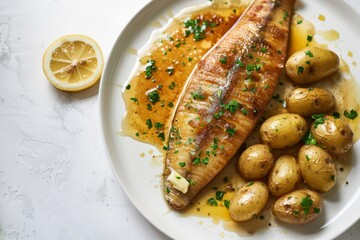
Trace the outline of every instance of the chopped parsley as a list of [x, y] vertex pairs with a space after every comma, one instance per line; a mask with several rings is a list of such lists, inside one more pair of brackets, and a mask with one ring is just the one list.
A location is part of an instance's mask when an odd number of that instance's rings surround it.
[[222, 201], [221, 200], [223, 199], [225, 192], [223, 191], [217, 191], [215, 195], [216, 196], [216, 200]]
[[138, 99], [134, 97], [131, 97], [130, 100], [132, 100], [134, 103], [139, 101], [138, 100]]
[[228, 210], [230, 206], [230, 200], [224, 200], [224, 205]]
[[226, 64], [227, 62], [227, 58], [229, 57], [225, 56], [221, 56], [219, 60], [220, 63], [222, 64]]
[[227, 134], [228, 132], [230, 137], [234, 135], [236, 133], [236, 129], [231, 128], [227, 128], [226, 130]]
[[186, 166], [186, 162], [179, 162], [180, 167], [185, 167]]
[[160, 96], [157, 89], [156, 89], [152, 91], [148, 94], [148, 98], [149, 100], [152, 104], [156, 104], [160, 99]]
[[309, 50], [308, 49], [305, 53], [306, 55], [310, 57], [314, 57], [313, 53]]
[[203, 100], [205, 99], [205, 95], [202, 89], [200, 87], [198, 91], [191, 92], [191, 97], [196, 100]]
[[243, 107], [242, 106], [241, 111], [244, 115], [248, 115], [248, 110], [245, 108]]
[[155, 122], [155, 124], [154, 125], [156, 129], [161, 129], [164, 125], [164, 124], [159, 122]]
[[147, 119], [146, 122], [147, 127], [148, 125], [148, 129], [151, 129], [153, 126], [151, 119]]
[[152, 109], [151, 103], [150, 105], [148, 102], [147, 106], [147, 110], [151, 111]]
[[207, 203], [211, 206], [218, 206], [217, 200], [216, 199], [212, 197], [213, 198], [209, 198], [207, 201]]
[[165, 141], [165, 137], [164, 132], [160, 132], [162, 133], [159, 133], [157, 137], [158, 137], [162, 140], [160, 141]]
[[303, 209], [303, 211], [304, 215], [308, 215], [310, 213], [310, 209], [313, 203], [313, 201], [308, 194], [307, 196], [302, 199], [301, 202], [300, 202]]
[[157, 67], [155, 65], [155, 61], [150, 59], [150, 60], [147, 61], [147, 64], [145, 70], [145, 75], [147, 79], [151, 78], [153, 75], [153, 71], [154, 73], [157, 69]]
[[289, 15], [290, 14], [286, 11], [284, 11], [283, 18], [284, 22], [286, 20]]
[[205, 31], [208, 26], [208, 22], [206, 22], [206, 21], [201, 24], [199, 20], [197, 19], [193, 19], [189, 18], [183, 22], [185, 27], [185, 36], [187, 37], [191, 35], [191, 34], [195, 35], [193, 37], [195, 41], [199, 41], [204, 39], [205, 37]]
[[334, 112], [333, 115], [334, 118], [340, 118], [340, 113], [338, 112]]
[[241, 107], [241, 104], [239, 103], [235, 100], [230, 100], [228, 104], [222, 104], [221, 106], [226, 110], [230, 111], [230, 113], [235, 113], [238, 108]]
[[304, 21], [300, 19], [301, 20], [297, 20], [297, 23], [298, 25], [302, 23]]
[[325, 122], [326, 118], [325, 119], [325, 114], [314, 114], [310, 117], [315, 120], [314, 123], [314, 128], [318, 128], [316, 127], [320, 124], [323, 124]]
[[129, 83], [126, 87], [126, 90], [130, 90], [131, 86]]
[[303, 66], [299, 66], [298, 69], [298, 75], [302, 74], [304, 71], [304, 67]]
[[243, 62], [242, 63], [240, 59], [237, 59], [235, 62], [236, 66], [240, 67], [244, 67], [245, 65]]
[[357, 111], [356, 111], [353, 109], [351, 109], [349, 113], [346, 109], [344, 112], [345, 117], [347, 117], [349, 119], [354, 120], [358, 115]]
[[252, 186], [254, 183], [254, 181], [252, 181], [250, 182], [245, 186]]
[[310, 131], [304, 136], [303, 140], [306, 145], [316, 145], [317, 143], [317, 141], [311, 133]]
[[172, 83], [168, 86], [172, 91], [176, 85], [175, 82], [170, 82]]
[[168, 67], [167, 67], [166, 71], [169, 75], [173, 75], [174, 71], [174, 67], [172, 66]]

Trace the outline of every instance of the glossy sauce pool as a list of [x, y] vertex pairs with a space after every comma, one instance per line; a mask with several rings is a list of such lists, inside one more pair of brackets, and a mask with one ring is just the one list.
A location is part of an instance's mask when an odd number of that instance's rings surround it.
[[[200, 59], [226, 32], [234, 24], [246, 7], [242, 5], [231, 5], [222, 1], [215, 1], [212, 5], [203, 9], [178, 17], [162, 31], [139, 57], [140, 63], [133, 75], [124, 87], [123, 96], [126, 106], [127, 112], [123, 121], [122, 134], [155, 146], [165, 154], [167, 138], [173, 112], [188, 77]], [[241, 223], [234, 222], [230, 218], [226, 202], [230, 201], [234, 195], [236, 190], [246, 182], [238, 175], [237, 160], [242, 149], [239, 152], [222, 172], [192, 201], [191, 205], [183, 213], [184, 217], [189, 216], [211, 217], [216, 224], [222, 223], [225, 229], [237, 232], [242, 235], [251, 235], [258, 231], [276, 225], [270, 210], [275, 199], [271, 198], [263, 212], [259, 215], [248, 221]], [[359, 97], [354, 89], [359, 89], [355, 80], [350, 72], [348, 64], [341, 58], [340, 71], [325, 80], [304, 87], [321, 87], [329, 89], [336, 98], [336, 107], [329, 114], [335, 111], [341, 113], [345, 110], [353, 109], [360, 113]], [[292, 20], [288, 51], [288, 56], [308, 46], [318, 46], [328, 48], [327, 44], [320, 44], [315, 40], [317, 36], [328, 42], [336, 41], [340, 37], [337, 31], [333, 30], [325, 31], [317, 31], [310, 22], [295, 14]], [[276, 91], [264, 114], [263, 120], [275, 114], [287, 112], [284, 106], [284, 101], [288, 93], [297, 86], [283, 74]], [[351, 167], [352, 154], [348, 153], [344, 155], [335, 157], [338, 172], [337, 187], [348, 183], [346, 179]], [[348, 120], [341, 114], [343, 119], [349, 123], [354, 132], [354, 141], [358, 140], [360, 136], [360, 116], [354, 120]], [[197, 21], [195, 25], [204, 30], [197, 35], [193, 33], [186, 35], [186, 25], [192, 24], [189, 19]], [[261, 142], [259, 135], [259, 128], [256, 128], [246, 142], [246, 147]], [[274, 152], [275, 158], [286, 153], [296, 156], [300, 143], [292, 148]], [[208, 205], [208, 199], [217, 197], [219, 192], [223, 193], [222, 197], [217, 199], [217, 206]], [[326, 21], [326, 16], [319, 14], [317, 18], [321, 21]], [[131, 49], [131, 53], [135, 54], [137, 50]], [[353, 54], [348, 50], [348, 57]], [[308, 36], [313, 37], [311, 42]], [[266, 183], [268, 179], [263, 179]]]

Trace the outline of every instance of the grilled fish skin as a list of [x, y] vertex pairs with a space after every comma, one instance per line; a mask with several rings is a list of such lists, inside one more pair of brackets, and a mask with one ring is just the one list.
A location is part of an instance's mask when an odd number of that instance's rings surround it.
[[176, 210], [181, 210], [187, 207], [191, 200], [224, 168], [253, 130], [274, 92], [285, 64], [289, 30], [289, 25], [295, 0], [254, 0], [232, 28], [225, 35], [201, 60], [190, 75], [174, 114], [169, 137], [169, 148], [166, 156], [163, 177], [164, 198], [171, 207]]

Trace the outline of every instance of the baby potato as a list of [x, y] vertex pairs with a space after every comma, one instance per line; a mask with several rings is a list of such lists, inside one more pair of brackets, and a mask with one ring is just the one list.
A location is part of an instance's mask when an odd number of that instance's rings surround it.
[[305, 183], [312, 189], [321, 192], [327, 192], [331, 190], [335, 186], [336, 182], [337, 173], [336, 169], [335, 164], [330, 155], [326, 151], [319, 147], [315, 145], [303, 145], [299, 151], [298, 156], [300, 171]]
[[353, 144], [353, 134], [352, 130], [348, 124], [340, 118], [336, 118], [332, 116], [328, 115], [320, 116], [316, 120], [311, 126], [310, 132], [314, 137], [319, 145], [323, 147], [327, 151], [332, 154], [336, 154], [338, 155], [343, 154], [349, 151]]
[[291, 155], [281, 155], [276, 161], [274, 167], [271, 171], [269, 177], [268, 183], [269, 189], [272, 195], [279, 197], [292, 191], [293, 191], [297, 184], [300, 180], [301, 176], [300, 169], [296, 160], [296, 158]]
[[298, 88], [291, 91], [287, 97], [286, 102], [286, 106], [287, 110], [291, 113], [296, 113], [304, 117], [310, 116], [316, 113], [323, 113], [329, 110], [334, 107], [335, 103], [335, 97], [331, 92], [326, 89], [318, 88]]
[[293, 146], [294, 145], [299, 142], [306, 133], [308, 128], [306, 120], [298, 114], [287, 113], [276, 115], [268, 119], [261, 125], [260, 130], [260, 136], [264, 144], [268, 145], [272, 148], [277, 149], [281, 149]]
[[336, 53], [326, 49], [315, 47], [308, 47], [293, 54], [288, 60], [286, 64], [286, 73], [291, 79], [293, 81], [300, 84], [307, 84], [315, 82], [320, 80], [336, 72], [339, 66], [339, 58]]
[[298, 225], [307, 223], [315, 219], [321, 212], [323, 208], [323, 201], [319, 195], [315, 192], [310, 190], [297, 190], [283, 196], [276, 201], [272, 208], [272, 212], [276, 219], [280, 220], [287, 223], [294, 224]]
[[271, 150], [267, 145], [261, 144], [257, 144], [251, 146], [244, 151], [241, 155], [238, 162], [238, 168], [240, 173], [243, 178], [250, 180], [254, 180], [262, 178], [266, 176], [274, 165], [274, 158], [271, 152]]
[[249, 182], [243, 186], [236, 192], [234, 197], [230, 204], [229, 211], [231, 218], [236, 221], [245, 221], [251, 219], [255, 215], [259, 214], [265, 206], [267, 201], [269, 197], [269, 192], [268, 188], [266, 184], [260, 181], [253, 182]]

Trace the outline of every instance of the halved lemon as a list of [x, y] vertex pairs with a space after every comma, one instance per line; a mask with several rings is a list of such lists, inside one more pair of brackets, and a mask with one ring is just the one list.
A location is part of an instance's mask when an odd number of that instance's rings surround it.
[[52, 85], [53, 84], [58, 89], [66, 91], [79, 91], [88, 88], [96, 83], [100, 79], [104, 65], [103, 55], [99, 46], [93, 39], [83, 35], [68, 35], [60, 38], [53, 42], [46, 50], [43, 56], [43, 70], [46, 77]]

